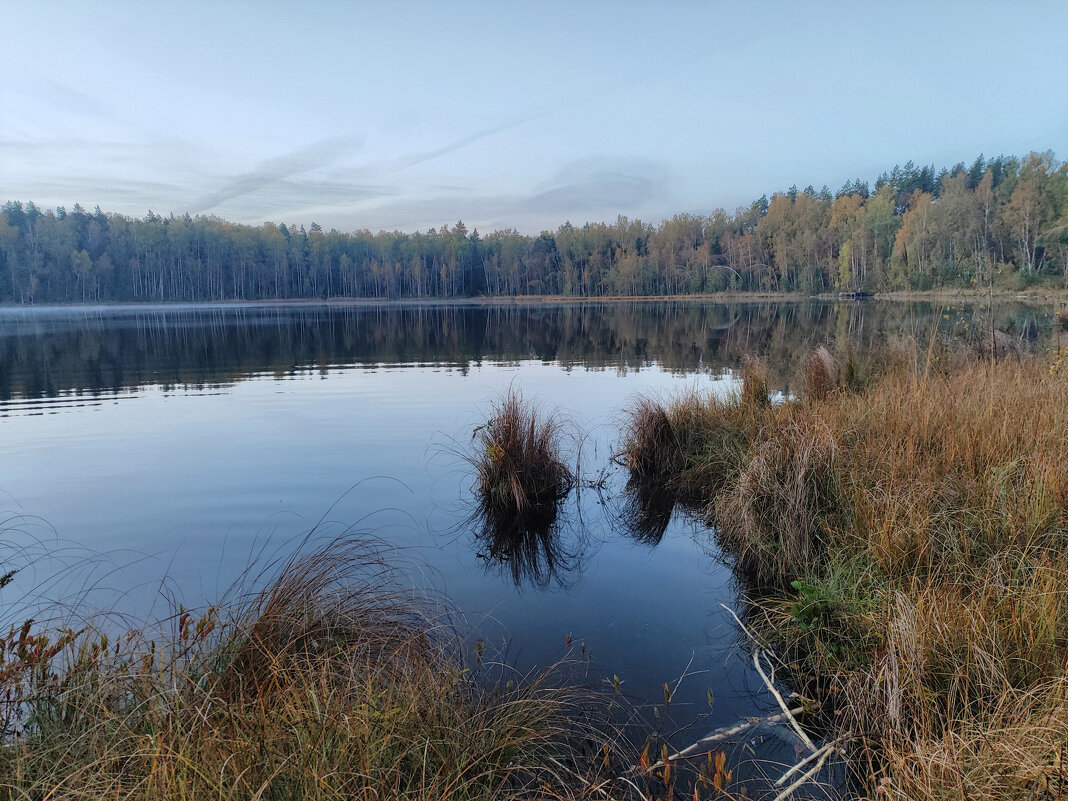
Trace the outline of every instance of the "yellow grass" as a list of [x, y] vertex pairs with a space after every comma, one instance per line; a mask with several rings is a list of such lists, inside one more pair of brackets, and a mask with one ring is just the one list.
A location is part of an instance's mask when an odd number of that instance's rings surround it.
[[[1039, 356], [991, 361], [972, 352], [933, 343], [915, 360], [884, 354], [870, 378], [851, 392], [840, 361], [831, 367], [818, 351], [805, 365], [804, 399], [743, 416], [740, 402], [685, 398], [663, 410], [668, 418], [684, 416], [694, 431], [675, 431], [676, 443], [729, 442], [731, 446], [712, 455], [696, 450], [674, 455], [670, 483], [704, 488], [707, 515], [726, 554], [735, 560], [748, 589], [750, 624], [793, 668], [795, 685], [817, 699], [832, 731], [849, 739], [864, 788], [876, 795], [903, 798], [1016, 798], [1031, 790], [1061, 794], [1060, 749], [1066, 742], [1068, 663], [1068, 377], [1061, 359]], [[702, 469], [716, 479], [701, 483]]]

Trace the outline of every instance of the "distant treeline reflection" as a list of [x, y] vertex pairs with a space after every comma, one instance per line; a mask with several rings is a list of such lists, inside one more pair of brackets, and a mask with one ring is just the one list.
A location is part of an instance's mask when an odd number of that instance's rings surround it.
[[817, 343], [861, 346], [897, 333], [926, 338], [935, 325], [946, 332], [980, 324], [1032, 341], [1051, 329], [1047, 312], [1020, 304], [998, 304], [992, 321], [986, 311], [924, 303], [846, 303], [824, 302], [722, 304], [675, 302], [599, 303], [526, 306], [241, 306], [198, 308], [19, 310], [0, 312], [0, 400], [53, 397], [65, 393], [108, 393], [149, 385], [190, 389], [225, 385], [257, 375], [286, 376], [309, 370], [427, 363], [465, 371], [474, 363], [512, 363], [532, 359], [558, 363], [565, 368], [637, 370], [652, 364], [674, 372], [718, 372], [737, 364], [742, 354], [761, 353], [767, 361], [773, 388], [787, 389], [799, 353]]

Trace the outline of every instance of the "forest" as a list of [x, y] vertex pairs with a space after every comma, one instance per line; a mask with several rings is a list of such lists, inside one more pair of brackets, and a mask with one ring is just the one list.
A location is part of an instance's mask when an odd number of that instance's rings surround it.
[[726, 291], [801, 292], [923, 290], [943, 288], [1020, 289], [1037, 284], [1068, 287], [1068, 167], [1049, 151], [1018, 157], [979, 158], [941, 170], [908, 162], [880, 175], [874, 182], [849, 181], [838, 191], [789, 188], [731, 212], [717, 210], [709, 215], [679, 214], [656, 225], [621, 216], [613, 223], [565, 224], [533, 236], [506, 229], [483, 235], [460, 222], [419, 233], [324, 230], [313, 221], [307, 229], [268, 222], [258, 226], [231, 223], [216, 216], [164, 216], [150, 211], [141, 219], [74, 206], [45, 210], [31, 202], [9, 201], [0, 206], [0, 304], [204, 301], [306, 298], [448, 299], [485, 296], [554, 295], [581, 297], [679, 295]]

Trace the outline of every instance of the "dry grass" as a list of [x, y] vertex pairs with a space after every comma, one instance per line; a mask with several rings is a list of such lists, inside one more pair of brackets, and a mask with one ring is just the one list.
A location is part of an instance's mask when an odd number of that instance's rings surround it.
[[693, 392], [666, 402], [646, 397], [638, 397], [626, 414], [618, 458], [629, 471], [632, 484], [645, 484], [644, 493], [667, 492], [685, 505], [703, 505], [706, 498], [736, 472], [750, 436], [757, 431], [770, 409], [763, 372], [758, 367], [746, 372], [741, 394], [725, 399], [703, 396]]
[[535, 405], [526, 401], [514, 389], [510, 391], [495, 404], [488, 421], [476, 431], [479, 447], [471, 459], [476, 469], [479, 502], [489, 517], [502, 519], [542, 514], [553, 508], [566, 497], [574, 485], [575, 475], [560, 456], [564, 422], [558, 415], [542, 415]]
[[[862, 380], [849, 383], [842, 368], [833, 391], [824, 384], [826, 360], [821, 353], [808, 361], [806, 374], [818, 360], [819, 381], [807, 380], [805, 398], [745, 417], [739, 401], [697, 403], [690, 397], [662, 409], [666, 419], [684, 418], [700, 432], [674, 427], [675, 442], [699, 447], [673, 456], [686, 475], [672, 479], [696, 491], [701, 473], [714, 478], [702, 485], [709, 517], [726, 552], [735, 559], [750, 587], [750, 622], [794, 669], [796, 682], [818, 696], [835, 733], [850, 737], [867, 790], [897, 798], [1016, 798], [1031, 786], [1053, 798], [1064, 792], [1059, 773], [1068, 709], [1064, 696], [1068, 659], [1068, 378], [1061, 362], [1038, 356], [991, 360], [934, 342], [911, 352], [929, 351], [927, 370], [891, 351], [868, 360]], [[728, 438], [722, 435], [723, 421], [741, 419]], [[718, 454], [705, 449], [712, 441], [731, 444]]]
[[746, 359], [742, 371], [742, 382], [740, 404], [743, 408], [758, 410], [765, 409], [771, 406], [768, 382], [768, 372], [766, 364], [760, 359]]
[[837, 386], [837, 373], [832, 356], [826, 348], [821, 346], [812, 352], [806, 362], [804, 377], [805, 396], [812, 400], [824, 400]]
[[561, 542], [560, 521], [561, 505], [576, 483], [575, 474], [561, 457], [567, 423], [559, 414], [542, 414], [534, 403], [525, 401], [515, 390], [510, 390], [493, 407], [488, 421], [475, 431], [476, 447], [464, 455], [476, 471], [475, 508], [467, 524], [473, 526], [483, 549], [480, 555], [491, 562], [506, 566], [517, 585], [528, 581], [542, 587], [563, 582], [574, 557]]
[[487, 688], [466, 672], [448, 634], [399, 586], [378, 549], [361, 542], [339, 541], [286, 562], [265, 589], [196, 616], [183, 612], [150, 634], [133, 630], [114, 640], [95, 630], [41, 632], [30, 623], [6, 637], [2, 666], [5, 741], [0, 750], [0, 797], [47, 799], [376, 799], [603, 798], [610, 788], [598, 775], [618, 756], [605, 724], [607, 704], [584, 690], [550, 683], [546, 675]]

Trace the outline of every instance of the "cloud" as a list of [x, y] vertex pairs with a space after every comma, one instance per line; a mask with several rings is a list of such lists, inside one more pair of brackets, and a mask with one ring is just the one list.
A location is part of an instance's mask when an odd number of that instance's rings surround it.
[[329, 165], [363, 144], [362, 137], [354, 135], [343, 135], [323, 140], [279, 156], [262, 161], [247, 173], [229, 181], [214, 191], [200, 197], [193, 201], [187, 210], [191, 213], [205, 212], [227, 201], [247, 195], [283, 179]]
[[494, 135], [520, 126], [544, 116], [548, 116], [553, 111], [548, 111], [526, 116], [483, 129], [461, 137], [438, 148], [409, 155], [390, 162], [383, 167], [387, 171], [400, 171], [419, 164], [453, 153], [474, 143]]
[[661, 162], [636, 160], [612, 160], [601, 157], [573, 162], [556, 172], [553, 177], [525, 193], [476, 194], [460, 192], [445, 192], [435, 196], [398, 197], [387, 203], [362, 207], [346, 220], [336, 214], [326, 219], [338, 227], [357, 225], [372, 228], [422, 230], [463, 219], [468, 226], [485, 230], [518, 225], [530, 232], [546, 227], [554, 228], [568, 219], [579, 222], [615, 219], [616, 215], [641, 216], [656, 214], [655, 207], [663, 200], [671, 200], [672, 184], [670, 171]]
[[635, 160], [613, 161], [598, 158], [573, 163], [561, 169], [547, 186], [534, 194], [517, 202], [516, 210], [540, 213], [556, 213], [564, 215], [575, 212], [590, 212], [606, 210], [622, 210], [639, 208], [663, 195], [667, 189], [669, 175], [667, 169], [658, 162]]

